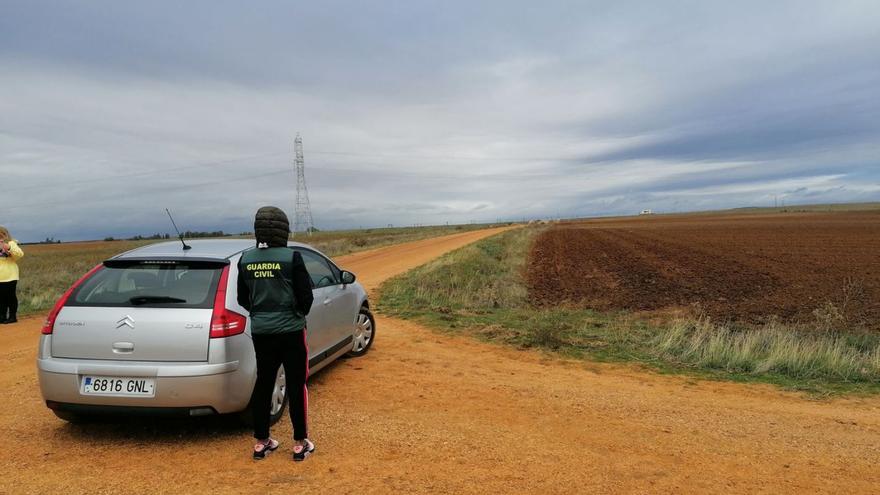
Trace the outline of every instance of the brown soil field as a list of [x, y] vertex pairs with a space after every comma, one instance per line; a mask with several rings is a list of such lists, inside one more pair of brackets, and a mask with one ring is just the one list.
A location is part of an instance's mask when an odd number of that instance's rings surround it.
[[[41, 320], [35, 317], [1, 327], [0, 366], [0, 494], [203, 493], [207, 494], [324, 493], [585, 493], [622, 494], [743, 493], [792, 494], [815, 493], [876, 493], [880, 482], [880, 400], [874, 397], [816, 401], [769, 386], [697, 381], [691, 378], [659, 375], [631, 366], [589, 363], [494, 345], [431, 331], [414, 323], [378, 315], [376, 343], [364, 358], [339, 360], [310, 379], [310, 429], [318, 451], [306, 463], [291, 462], [291, 428], [287, 417], [272, 429], [281, 449], [261, 463], [250, 460], [251, 434], [246, 428], [208, 418], [190, 421], [138, 421], [71, 425], [55, 418], [40, 399], [34, 364]], [[387, 278], [426, 262], [443, 253], [492, 234], [498, 230], [468, 233], [384, 248], [338, 259], [344, 268], [353, 270], [370, 290]]]
[[624, 309], [638, 311], [679, 310], [701, 310], [717, 320], [762, 323], [774, 318], [787, 322], [814, 322], [814, 311], [830, 301], [850, 324], [880, 328], [880, 211], [832, 213], [797, 213], [762, 215], [683, 215], [609, 219], [560, 224], [541, 234], [532, 249], [527, 276], [531, 296], [542, 305], [572, 304], [604, 310]]

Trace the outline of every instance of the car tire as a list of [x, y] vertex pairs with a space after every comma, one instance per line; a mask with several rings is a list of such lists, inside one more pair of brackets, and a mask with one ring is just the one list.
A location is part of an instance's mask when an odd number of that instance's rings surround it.
[[[289, 402], [288, 390], [283, 366], [279, 366], [276, 376], [276, 380], [271, 400], [270, 413], [270, 426], [274, 425], [283, 417]], [[253, 404], [253, 395], [247, 408], [240, 413], [241, 419], [247, 426], [251, 427], [254, 425], [252, 412]]]
[[353, 335], [353, 349], [346, 354], [350, 357], [359, 357], [365, 355], [369, 350], [375, 339], [375, 333], [376, 327], [374, 317], [366, 305], [361, 307], [355, 325], [355, 331]]

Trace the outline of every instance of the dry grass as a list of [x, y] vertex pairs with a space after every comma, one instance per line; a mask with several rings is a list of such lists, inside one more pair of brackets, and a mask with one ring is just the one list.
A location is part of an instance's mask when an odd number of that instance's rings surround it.
[[[20, 304], [19, 314], [24, 315], [47, 311], [70, 285], [95, 265], [112, 256], [134, 248], [159, 241], [102, 241], [22, 246], [27, 255], [20, 261], [21, 276], [18, 292]], [[312, 245], [329, 256], [338, 256], [358, 251], [426, 238], [484, 228], [486, 225], [459, 225], [406, 228], [395, 228], [318, 232], [310, 236], [298, 234], [294, 240]]]
[[714, 323], [706, 317], [677, 319], [658, 333], [652, 340], [654, 352], [659, 356], [686, 365], [731, 372], [754, 374], [773, 373], [796, 379], [823, 379], [846, 382], [880, 382], [880, 339], [876, 334], [865, 333], [825, 332], [819, 327], [784, 325], [773, 323], [758, 327], [737, 329], [727, 325]]
[[83, 274], [100, 262], [114, 255], [155, 241], [98, 241], [91, 242], [22, 246], [26, 256], [19, 262], [21, 277], [18, 287], [19, 313], [25, 315], [44, 311], [51, 307], [64, 291]]
[[531, 242], [534, 229], [517, 229], [507, 233], [461, 248], [401, 276], [382, 293], [383, 298], [412, 300], [418, 305], [442, 312], [452, 310], [476, 310], [505, 307], [518, 307], [526, 304], [527, 290], [520, 282], [524, 260], [522, 252]]

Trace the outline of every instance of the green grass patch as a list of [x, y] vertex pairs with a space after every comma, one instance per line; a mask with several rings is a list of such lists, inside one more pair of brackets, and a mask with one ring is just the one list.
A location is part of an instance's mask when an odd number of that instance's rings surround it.
[[660, 323], [649, 323], [624, 312], [606, 313], [576, 307], [534, 308], [529, 303], [523, 272], [529, 249], [539, 228], [522, 228], [500, 234], [460, 249], [386, 282], [381, 288], [379, 308], [385, 314], [416, 320], [441, 331], [467, 334], [486, 341], [553, 352], [564, 356], [603, 361], [636, 362], [665, 373], [685, 373], [707, 378], [770, 383], [815, 394], [874, 393], [880, 391], [880, 336], [863, 332], [831, 330], [825, 325], [785, 325], [774, 323], [758, 327], [719, 324], [699, 315]]

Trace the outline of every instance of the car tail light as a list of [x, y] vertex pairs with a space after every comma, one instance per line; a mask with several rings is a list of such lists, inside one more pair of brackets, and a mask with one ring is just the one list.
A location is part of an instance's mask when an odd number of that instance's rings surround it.
[[95, 273], [104, 267], [102, 263], [94, 267], [77, 281], [60, 297], [47, 316], [42, 328], [41, 333], [45, 335], [48, 335], [53, 333], [55, 321], [59, 313], [66, 303], [72, 292]]
[[247, 320], [245, 316], [230, 310], [226, 308], [226, 291], [229, 273], [229, 266], [225, 266], [222, 271], [215, 296], [212, 318], [211, 321], [210, 338], [218, 338], [227, 337], [243, 333], [245, 329]]

